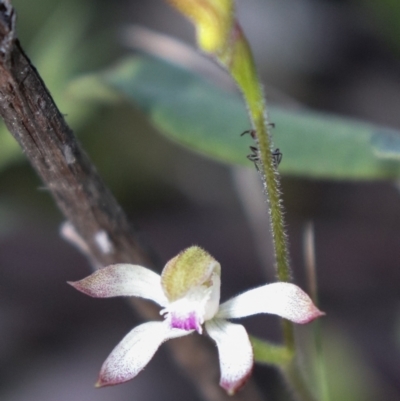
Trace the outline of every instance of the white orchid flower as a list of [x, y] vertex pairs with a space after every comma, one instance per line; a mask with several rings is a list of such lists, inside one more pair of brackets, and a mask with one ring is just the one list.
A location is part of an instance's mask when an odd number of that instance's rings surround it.
[[119, 296], [136, 296], [154, 301], [163, 308], [159, 313], [165, 317], [163, 321], [148, 322], [140, 325], [127, 334], [111, 353], [102, 366], [97, 387], [119, 384], [134, 378], [149, 362], [161, 344], [167, 340], [187, 335], [195, 331], [201, 334], [204, 327], [209, 336], [214, 340], [218, 348], [221, 374], [220, 385], [231, 395], [244, 384], [250, 375], [253, 364], [253, 351], [247, 332], [242, 325], [229, 322], [225, 319], [238, 318], [261, 313], [275, 314], [297, 323], [307, 323], [324, 314], [315, 307], [307, 294], [294, 284], [281, 282], [265, 285], [248, 291], [220, 305], [220, 265], [214, 258], [201, 248], [194, 246], [183, 251], [166, 264], [161, 276], [142, 266], [126, 264], [112, 265], [99, 270], [81, 281], [70, 283], [73, 287], [90, 296], [103, 298]]

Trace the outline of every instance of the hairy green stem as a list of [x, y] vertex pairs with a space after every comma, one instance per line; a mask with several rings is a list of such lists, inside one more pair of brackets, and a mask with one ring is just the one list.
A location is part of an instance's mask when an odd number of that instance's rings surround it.
[[279, 176], [272, 156], [273, 146], [270, 130], [272, 125], [268, 120], [268, 116], [262, 88], [257, 75], [251, 51], [246, 39], [238, 26], [236, 50], [238, 57], [233, 56], [233, 60], [237, 60], [232, 67], [232, 74], [237, 81], [246, 101], [252, 123], [257, 136], [259, 151], [261, 157], [262, 173], [268, 200], [270, 217], [274, 243], [276, 262], [277, 274], [279, 281], [290, 281], [291, 277], [289, 263], [288, 251], [281, 200]]
[[[269, 122], [263, 90], [259, 80], [250, 47], [238, 24], [235, 25], [232, 35], [232, 48], [219, 59], [226, 66], [237, 83], [242, 92], [246, 102], [258, 145], [260, 159], [259, 166], [269, 207], [270, 221], [273, 238], [277, 276], [278, 280], [284, 282], [291, 281], [291, 273], [289, 263], [289, 254], [282, 207], [279, 175], [273, 155], [274, 148], [270, 130], [274, 126]], [[295, 358], [291, 361], [281, 367], [281, 371], [297, 399], [303, 401], [316, 401]], [[285, 347], [289, 355], [296, 355], [296, 347], [293, 324], [283, 318], [282, 322]]]
[[[263, 90], [259, 81], [250, 47], [240, 27], [236, 25], [233, 31], [232, 41], [234, 45], [232, 49], [222, 62], [229, 66], [229, 70], [242, 92], [245, 99], [256, 135], [260, 156], [260, 170], [269, 207], [271, 229], [273, 237], [277, 275], [279, 281], [290, 281], [291, 277], [288, 248], [282, 207], [279, 176], [272, 153], [273, 145], [270, 130], [272, 125], [268, 120]], [[295, 348], [292, 322], [283, 320], [283, 328], [285, 344], [292, 352]]]

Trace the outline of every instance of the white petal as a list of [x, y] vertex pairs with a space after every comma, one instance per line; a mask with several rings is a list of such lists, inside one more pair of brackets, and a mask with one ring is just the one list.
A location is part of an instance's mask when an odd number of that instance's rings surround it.
[[149, 269], [138, 265], [124, 264], [116, 264], [104, 268], [97, 271], [91, 275], [77, 282], [69, 282], [73, 287], [84, 293], [93, 297], [105, 298], [119, 296], [136, 296], [152, 300], [162, 306], [167, 305], [167, 300], [163, 292], [161, 285], [161, 277], [157, 274]]
[[172, 329], [163, 322], [148, 322], [137, 327], [127, 334], [122, 340], [114, 349], [104, 363], [101, 369], [98, 382], [96, 383], [96, 387], [108, 386], [118, 384], [132, 379], [146, 366], [162, 343], [169, 339], [184, 336], [191, 333], [187, 331], [176, 329]]
[[218, 348], [221, 374], [220, 385], [231, 395], [243, 386], [251, 374], [253, 363], [253, 350], [245, 328], [241, 325], [228, 322], [222, 319], [213, 319], [205, 323], [207, 332], [216, 343]]
[[280, 282], [267, 285], [250, 290], [222, 304], [217, 314], [217, 318], [238, 318], [261, 313], [266, 313], [275, 314], [292, 321], [296, 323], [307, 323], [325, 314], [318, 310], [308, 295], [296, 285], [289, 283]]

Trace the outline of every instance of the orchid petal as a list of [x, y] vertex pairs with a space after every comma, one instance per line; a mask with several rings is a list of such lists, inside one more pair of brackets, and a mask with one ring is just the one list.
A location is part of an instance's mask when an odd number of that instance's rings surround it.
[[168, 302], [163, 292], [161, 285], [161, 277], [157, 274], [149, 269], [138, 265], [124, 264], [115, 264], [99, 270], [87, 277], [77, 282], [68, 282], [76, 289], [92, 297], [104, 298], [120, 296], [136, 296], [152, 300], [162, 306], [165, 306]]
[[231, 396], [245, 384], [249, 377], [253, 366], [253, 350], [247, 333], [244, 327], [239, 324], [234, 324], [222, 319], [213, 319], [205, 323], [207, 332], [216, 343], [219, 355], [221, 373], [220, 384]]
[[261, 313], [268, 313], [278, 315], [294, 322], [303, 324], [311, 321], [318, 317], [324, 315], [313, 303], [309, 296], [297, 286], [290, 283], [278, 282], [253, 289], [231, 299], [221, 305], [217, 314], [217, 318], [238, 318]]
[[96, 383], [96, 387], [100, 387], [114, 385], [125, 382], [132, 379], [146, 366], [162, 343], [169, 339], [180, 337], [192, 333], [187, 331], [176, 329], [172, 329], [163, 322], [148, 322], [136, 327], [124, 337], [120, 343], [116, 346], [104, 363], [101, 369], [98, 382]]

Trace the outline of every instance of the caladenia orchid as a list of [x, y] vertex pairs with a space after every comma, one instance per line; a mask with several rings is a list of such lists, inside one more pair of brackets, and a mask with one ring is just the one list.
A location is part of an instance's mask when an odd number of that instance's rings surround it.
[[196, 246], [192, 246], [179, 254], [168, 262], [162, 272], [161, 276], [149, 269], [138, 265], [122, 264], [111, 265], [100, 270], [80, 281], [70, 283], [73, 287], [90, 296], [102, 298], [121, 296], [134, 296], [152, 300], [162, 307], [160, 314], [164, 317], [163, 321], [148, 322], [140, 325], [127, 334], [111, 353], [102, 366], [97, 387], [119, 384], [134, 378], [148, 363], [162, 343], [170, 339], [185, 336], [196, 331], [201, 334], [205, 331], [215, 342], [218, 348], [221, 374], [220, 385], [231, 395], [247, 381], [253, 367], [253, 351], [247, 332], [242, 325], [229, 322], [227, 319], [234, 319], [261, 313], [271, 313], [300, 324], [307, 323], [324, 314], [313, 303], [307, 294], [294, 284], [282, 282], [265, 285], [248, 291], [220, 304], [220, 284], [221, 268], [219, 263], [207, 252]]

